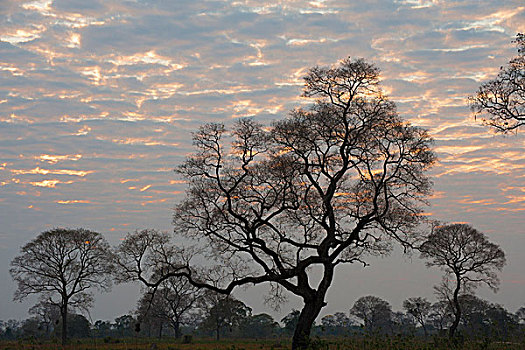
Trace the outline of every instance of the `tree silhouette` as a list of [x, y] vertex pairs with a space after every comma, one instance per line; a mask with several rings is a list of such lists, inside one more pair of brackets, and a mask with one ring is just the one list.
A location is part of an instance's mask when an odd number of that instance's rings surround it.
[[422, 327], [426, 338], [428, 334], [427, 327], [426, 327], [429, 316], [431, 312], [431, 304], [426, 298], [420, 297], [407, 298], [403, 303], [403, 307], [409, 315], [411, 315]]
[[484, 234], [478, 231], [468, 224], [449, 224], [436, 227], [428, 236], [426, 240], [420, 247], [421, 257], [428, 260], [425, 264], [429, 267], [437, 266], [443, 269], [446, 274], [440, 286], [436, 287], [439, 296], [449, 302], [454, 312], [454, 320], [449, 330], [449, 337], [453, 338], [462, 316], [462, 308], [459, 300], [460, 294], [471, 293], [475, 287], [484, 283], [496, 292], [499, 284], [497, 272], [501, 271], [506, 262], [505, 255], [499, 246], [488, 241]]
[[62, 229], [58, 228], [42, 233], [21, 248], [21, 254], [12, 260], [10, 272], [17, 285], [14, 300], [20, 301], [33, 294], [38, 294], [41, 298], [41, 302], [58, 307], [60, 311], [62, 331], [61, 330], [62, 345], [67, 342], [67, 321], [68, 309], [85, 309], [91, 306], [93, 301], [92, 288], [107, 291], [111, 286], [110, 275], [112, 266], [109, 246], [101, 234], [83, 229]]
[[518, 55], [509, 61], [507, 65], [500, 68], [500, 72], [496, 78], [481, 85], [475, 95], [469, 98], [472, 111], [473, 111], [475, 116], [481, 116], [482, 121], [487, 125], [494, 127], [497, 131], [506, 132], [517, 129], [521, 126], [525, 125], [525, 34], [518, 34], [515, 41], [518, 49]]
[[141, 321], [148, 320], [159, 325], [159, 338], [162, 333], [162, 323], [167, 322], [173, 329], [177, 340], [181, 335], [181, 326], [189, 320], [190, 312], [196, 307], [197, 301], [201, 298], [204, 291], [193, 286], [187, 279], [180, 277], [174, 277], [164, 281], [159, 288], [147, 291], [139, 301], [137, 311], [138, 317]]
[[[286, 118], [266, 127], [250, 119], [240, 119], [231, 130], [220, 124], [207, 124], [194, 134], [195, 152], [176, 171], [189, 181], [186, 199], [175, 208], [175, 233], [195, 240], [214, 264], [206, 271], [193, 269], [187, 260], [170, 257], [155, 248], [144, 248], [150, 239], [138, 240], [132, 235], [123, 243], [120, 256], [121, 275], [154, 286], [170, 276], [184, 275], [196, 286], [205, 287], [220, 293], [230, 293], [235, 287], [248, 284], [270, 283], [278, 300], [284, 290], [300, 297], [304, 302], [293, 338], [293, 349], [304, 349], [308, 346], [311, 327], [324, 305], [326, 294], [333, 280], [336, 266], [357, 261], [365, 262], [366, 254], [383, 254], [391, 248], [387, 238], [392, 238], [406, 245], [410, 244], [414, 230], [420, 219], [420, 206], [430, 192], [431, 184], [425, 173], [435, 159], [430, 147], [431, 141], [426, 131], [408, 124], [399, 117], [394, 104], [383, 95], [379, 85], [379, 69], [361, 59], [345, 59], [335, 67], [313, 67], [305, 78], [304, 96], [316, 100], [308, 109], [296, 109]], [[154, 274], [141, 264], [141, 254], [152, 256], [156, 266], [163, 266], [161, 274]], [[319, 283], [313, 282], [311, 275], [314, 268], [322, 273]], [[179, 244], [168, 249], [175, 253]]]
[[371, 296], [365, 296], [358, 299], [350, 310], [350, 314], [355, 316], [363, 320], [365, 329], [371, 333], [383, 333], [391, 331], [392, 321], [392, 312], [391, 305], [386, 301], [378, 297], [369, 295]]

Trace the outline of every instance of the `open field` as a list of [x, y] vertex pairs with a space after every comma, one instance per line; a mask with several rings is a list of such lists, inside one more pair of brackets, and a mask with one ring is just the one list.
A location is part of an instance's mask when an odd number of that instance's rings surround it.
[[[183, 344], [173, 339], [114, 339], [109, 342], [105, 342], [101, 339], [94, 339], [72, 340], [70, 344], [64, 347], [56, 343], [38, 341], [6, 341], [0, 342], [0, 350], [13, 350], [17, 349], [38, 350], [56, 350], [60, 349], [75, 350], [186, 350], [282, 350], [291, 349], [291, 344], [289, 340], [272, 339], [268, 340], [244, 339], [217, 341], [200, 339], [188, 344]], [[453, 345], [444, 340], [430, 340], [426, 341], [416, 338], [403, 338], [393, 337], [391, 338], [355, 338], [315, 339], [312, 345], [312, 349], [327, 350], [409, 350], [454, 349], [479, 350], [483, 349], [492, 350], [520, 350], [525, 349], [525, 341], [513, 342], [470, 341], [459, 345]]]

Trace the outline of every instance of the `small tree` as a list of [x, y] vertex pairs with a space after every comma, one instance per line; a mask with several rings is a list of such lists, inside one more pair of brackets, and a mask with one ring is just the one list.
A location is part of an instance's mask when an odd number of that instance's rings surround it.
[[430, 321], [434, 328], [438, 330], [440, 334], [443, 334], [447, 328], [449, 328], [453, 321], [453, 313], [452, 308], [450, 304], [447, 300], [439, 300], [431, 305], [431, 311], [429, 317]]
[[187, 279], [180, 277], [174, 277], [164, 281], [158, 289], [154, 289], [146, 292], [139, 302], [138, 309], [139, 320], [147, 318], [161, 324], [163, 321], [168, 322], [173, 329], [176, 339], [180, 338], [181, 334], [181, 326], [190, 318], [190, 313], [196, 306], [198, 300], [202, 297], [204, 290], [194, 287]]
[[403, 307], [409, 315], [410, 315], [420, 324], [423, 329], [425, 337], [427, 337], [428, 333], [426, 325], [427, 325], [428, 318], [431, 312], [431, 304], [426, 298], [420, 297], [407, 298], [403, 303]]
[[375, 296], [365, 296], [358, 299], [350, 310], [350, 314], [355, 316], [363, 320], [365, 329], [371, 333], [386, 333], [390, 332], [392, 324], [392, 311], [391, 306], [387, 301]]
[[488, 241], [484, 234], [478, 231], [468, 224], [449, 224], [447, 225], [439, 226], [430, 234], [420, 248], [422, 258], [427, 259], [426, 266], [437, 266], [443, 269], [446, 274], [442, 284], [435, 289], [440, 296], [451, 303], [455, 318], [449, 330], [449, 337], [453, 338], [462, 316], [462, 310], [459, 300], [460, 293], [472, 292], [474, 288], [481, 284], [485, 284], [496, 292], [499, 284], [497, 272], [501, 271], [506, 262], [504, 253], [499, 246]]
[[514, 57], [506, 66], [500, 68], [500, 72], [495, 79], [482, 84], [475, 95], [469, 98], [472, 110], [476, 116], [481, 116], [484, 123], [496, 129], [497, 131], [506, 132], [517, 129], [521, 126], [525, 125], [525, 34], [518, 34], [515, 41], [518, 48], [518, 56]]
[[225, 296], [214, 293], [208, 293], [206, 298], [208, 306], [205, 314], [205, 318], [200, 326], [201, 329], [210, 330], [214, 332], [216, 336], [216, 340], [220, 340], [220, 335], [227, 329], [231, 334], [234, 329], [239, 327], [251, 317], [251, 309], [242, 302], [230, 296]]
[[83, 229], [63, 229], [57, 228], [40, 234], [33, 240], [21, 248], [21, 254], [12, 260], [10, 272], [17, 285], [14, 300], [20, 301], [33, 294], [38, 294], [45, 303], [57, 306], [60, 311], [62, 329], [61, 336], [63, 345], [67, 340], [67, 317], [69, 309], [86, 309], [92, 305], [93, 299], [92, 289], [95, 288], [105, 291], [109, 290], [111, 285], [110, 273], [112, 269], [110, 249], [108, 244], [101, 234]]

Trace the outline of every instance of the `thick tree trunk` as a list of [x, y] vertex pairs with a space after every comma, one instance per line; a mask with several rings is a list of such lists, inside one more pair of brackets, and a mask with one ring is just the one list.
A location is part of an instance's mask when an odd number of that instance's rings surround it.
[[459, 276], [457, 276], [457, 283], [453, 296], [454, 309], [454, 314], [455, 318], [449, 330], [449, 338], [452, 339], [455, 335], [455, 333], [460, 322], [461, 316], [461, 307], [459, 302], [459, 298], [460, 284]]
[[321, 310], [326, 304], [324, 301], [324, 295], [305, 301], [305, 304], [299, 316], [298, 322], [292, 339], [292, 350], [303, 350], [308, 348], [310, 341], [310, 337], [311, 329], [315, 321]]

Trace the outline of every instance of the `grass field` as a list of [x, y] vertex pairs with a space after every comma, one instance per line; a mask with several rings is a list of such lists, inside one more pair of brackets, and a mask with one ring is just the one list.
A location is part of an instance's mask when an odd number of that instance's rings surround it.
[[[183, 344], [173, 339], [128, 339], [113, 339], [107, 343], [100, 339], [94, 339], [72, 340], [69, 345], [63, 347], [56, 343], [40, 341], [0, 341], [0, 350], [13, 350], [17, 349], [38, 350], [56, 350], [60, 349], [69, 350], [202, 350], [282, 350], [291, 349], [291, 344], [289, 340], [280, 340], [276, 339], [264, 340], [249, 339], [241, 340], [229, 340], [219, 341], [198, 339], [189, 344]], [[453, 349], [478, 350], [525, 350], [525, 341], [515, 342], [467, 341], [461, 344], [452, 344], [444, 340], [425, 340], [418, 338], [392, 337], [390, 338], [356, 338], [314, 339], [310, 348], [322, 350], [426, 350], [434, 349], [438, 350]]]

